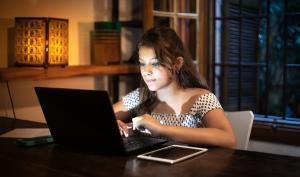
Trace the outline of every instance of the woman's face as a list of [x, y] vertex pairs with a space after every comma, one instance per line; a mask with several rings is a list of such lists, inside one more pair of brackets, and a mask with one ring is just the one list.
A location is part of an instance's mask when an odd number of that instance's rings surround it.
[[162, 66], [159, 62], [159, 61], [156, 57], [156, 55], [154, 49], [150, 47], [141, 47], [139, 50], [139, 57], [140, 71], [143, 78], [149, 89], [149, 90], [153, 91], [157, 91], [166, 87], [173, 81], [171, 72], [167, 68]]

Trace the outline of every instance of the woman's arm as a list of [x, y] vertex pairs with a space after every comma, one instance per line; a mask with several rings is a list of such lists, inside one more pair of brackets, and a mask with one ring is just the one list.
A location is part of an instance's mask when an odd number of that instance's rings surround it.
[[204, 116], [203, 121], [205, 128], [193, 128], [174, 126], [166, 126], [162, 125], [157, 121], [149, 115], [144, 115], [143, 117], [144, 119], [138, 124], [148, 129], [151, 133], [155, 135], [164, 136], [170, 138], [175, 141], [190, 144], [201, 145], [205, 144], [207, 145], [220, 146], [230, 148], [234, 148], [236, 143], [235, 136], [231, 127], [231, 126], [222, 109], [213, 109]]
[[174, 140], [180, 142], [191, 144], [205, 144], [209, 145], [220, 146], [230, 148], [234, 148], [236, 143], [235, 136], [232, 129], [230, 124], [224, 113], [221, 109], [215, 109], [210, 111], [204, 116], [203, 121], [205, 128], [197, 128], [175, 127], [171, 126], [165, 127], [160, 131], [161, 135], [169, 137]]
[[130, 113], [124, 105], [122, 101], [120, 101], [116, 102], [114, 105], [113, 103], [113, 108], [115, 115], [118, 120], [126, 121], [129, 118], [130, 114]]

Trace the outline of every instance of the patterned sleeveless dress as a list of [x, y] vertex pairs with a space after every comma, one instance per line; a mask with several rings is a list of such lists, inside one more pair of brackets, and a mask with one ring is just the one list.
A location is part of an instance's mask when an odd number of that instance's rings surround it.
[[[196, 100], [195, 102], [190, 109], [188, 113], [180, 114], [179, 115], [173, 114], [156, 113], [154, 112], [151, 113], [151, 116], [158, 120], [162, 125], [177, 126], [190, 127], [195, 128], [204, 127], [202, 120], [205, 115], [205, 114], [214, 109], [222, 109], [222, 107], [215, 95], [213, 93], [209, 92], [199, 96]], [[133, 116], [137, 114], [137, 109], [139, 105], [140, 101], [139, 96], [139, 88], [137, 88], [123, 97], [122, 101], [125, 106], [130, 112]]]

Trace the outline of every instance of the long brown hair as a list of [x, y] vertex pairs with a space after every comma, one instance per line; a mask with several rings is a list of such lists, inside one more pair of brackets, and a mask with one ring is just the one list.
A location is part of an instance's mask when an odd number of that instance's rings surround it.
[[[169, 69], [172, 73], [176, 73], [179, 85], [183, 88], [201, 88], [208, 89], [206, 82], [202, 80], [199, 72], [197, 72], [195, 65], [188, 51], [184, 48], [183, 43], [179, 37], [176, 33], [172, 28], [160, 26], [152, 28], [145, 32], [140, 41], [138, 45], [138, 50], [142, 47], [150, 47], [154, 49], [156, 57], [161, 65]], [[143, 79], [141, 79], [140, 94], [140, 99], [141, 103], [139, 107], [139, 114], [150, 113], [153, 107], [156, 100], [156, 92], [149, 90], [146, 84]], [[173, 66], [178, 57], [182, 57], [184, 60], [182, 67], [177, 71], [173, 71]]]

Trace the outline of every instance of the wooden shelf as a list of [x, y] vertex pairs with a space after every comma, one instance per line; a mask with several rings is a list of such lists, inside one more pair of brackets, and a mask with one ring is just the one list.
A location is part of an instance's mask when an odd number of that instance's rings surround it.
[[134, 74], [138, 74], [139, 70], [136, 65], [130, 64], [121, 64], [119, 65], [93, 65], [77, 66], [55, 67], [50, 67], [46, 69], [39, 67], [18, 67], [0, 68], [0, 81], [7, 81], [21, 79], [43, 79], [62, 78], [79, 76], [100, 75], [98, 74], [109, 75]]

